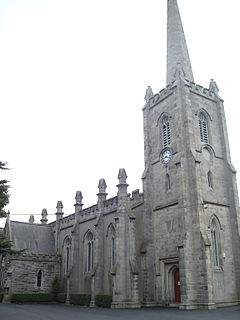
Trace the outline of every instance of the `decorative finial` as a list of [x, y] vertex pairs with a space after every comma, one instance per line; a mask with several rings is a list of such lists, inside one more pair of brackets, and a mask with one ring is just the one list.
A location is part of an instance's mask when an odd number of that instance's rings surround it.
[[76, 204], [82, 204], [82, 201], [83, 197], [81, 191], [77, 191], [76, 194], [75, 198], [76, 202]]
[[118, 178], [119, 180], [119, 184], [126, 184], [127, 175], [125, 170], [126, 169], [122, 168], [120, 169], [119, 170]]
[[47, 214], [48, 216], [47, 210], [44, 208], [42, 211], [42, 216], [41, 223], [43, 224], [47, 224], [48, 219], [47, 218]]
[[78, 213], [82, 211], [83, 204], [82, 201], [83, 197], [81, 191], [77, 191], [76, 194], [75, 198], [76, 202], [74, 206], [75, 206], [75, 213]]
[[107, 187], [105, 180], [106, 179], [100, 179], [99, 182], [98, 186], [99, 192], [97, 195], [98, 197], [98, 209], [103, 208], [104, 204], [103, 204], [107, 197], [106, 189]]
[[57, 207], [57, 213], [62, 213], [63, 206], [62, 201], [58, 201], [57, 204], [56, 209]]
[[56, 208], [57, 210], [56, 214], [57, 220], [58, 220], [62, 219], [63, 213], [63, 209], [62, 211], [63, 207], [62, 201], [58, 201], [57, 204]]
[[106, 179], [101, 179], [100, 178], [98, 186], [99, 192], [100, 193], [106, 193], [106, 190], [107, 186], [105, 180]]
[[218, 94], [219, 90], [219, 89], [216, 83], [212, 78], [209, 86], [209, 91], [214, 93], [217, 94]]
[[149, 101], [151, 97], [152, 98], [154, 96], [151, 86], [148, 86], [147, 91], [146, 89], [145, 100], [148, 101]]
[[122, 169], [119, 169], [118, 180], [119, 178], [119, 184], [117, 185], [118, 189], [118, 211], [122, 211], [123, 209], [124, 213], [126, 208], [129, 198], [128, 200], [128, 195], [127, 191], [128, 185], [126, 182], [127, 178], [127, 176], [126, 172], [124, 168], [120, 168]]
[[29, 223], [32, 224], [34, 223], [35, 219], [34, 220], [34, 215], [30, 215], [29, 219]]

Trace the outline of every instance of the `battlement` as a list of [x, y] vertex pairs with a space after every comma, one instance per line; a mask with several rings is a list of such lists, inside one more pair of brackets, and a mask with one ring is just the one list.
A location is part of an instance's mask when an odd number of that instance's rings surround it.
[[191, 82], [187, 80], [186, 80], [190, 88], [190, 89], [192, 92], [205, 97], [214, 101], [215, 101], [215, 93], [206, 88], [204, 88], [204, 87], [193, 82]]
[[[84, 209], [80, 212], [79, 213], [81, 217], [80, 220], [85, 221], [86, 221], [93, 218], [97, 215], [99, 209], [98, 208], [98, 204], [96, 204], [91, 206]], [[118, 204], [118, 196], [116, 196], [111, 198], [104, 201], [103, 204], [103, 215], [108, 214], [113, 212], [117, 210]], [[130, 206], [132, 209], [140, 205], [144, 202], [144, 194], [139, 192], [139, 189], [132, 191], [132, 195], [129, 194]], [[75, 223], [76, 215], [76, 213], [74, 213], [62, 218], [60, 224], [61, 229], [64, 229], [71, 226]], [[56, 221], [53, 222], [49, 224], [53, 227], [54, 230], [56, 226]]]
[[118, 197], [116, 196], [114, 197], [104, 201], [104, 213], [106, 214], [117, 210], [118, 202]]
[[[165, 99], [170, 96], [174, 91], [175, 86], [176, 88], [176, 81], [173, 81], [172, 83], [168, 85], [164, 88], [158, 93], [154, 95], [153, 94], [151, 89], [149, 90], [151, 90], [147, 97], [148, 107], [150, 109], [157, 105], [157, 104]], [[213, 101], [216, 101], [216, 92], [213, 91], [195, 83], [186, 79], [184, 79], [186, 86], [190, 87], [190, 91], [197, 94], [209, 99]]]
[[143, 204], [144, 200], [144, 194], [139, 192], [139, 189], [137, 189], [132, 192], [132, 196], [130, 200], [131, 200], [131, 207], [132, 209], [142, 204]]
[[94, 205], [82, 210], [81, 215], [87, 217], [91, 217], [89, 216], [93, 217], [91, 216], [96, 215], [98, 208], [97, 204]]
[[167, 87], [166, 87], [149, 99], [149, 109], [150, 109], [160, 102], [167, 98], [167, 97], [173, 93], [173, 89], [175, 86], [173, 81], [171, 84], [167, 85]]

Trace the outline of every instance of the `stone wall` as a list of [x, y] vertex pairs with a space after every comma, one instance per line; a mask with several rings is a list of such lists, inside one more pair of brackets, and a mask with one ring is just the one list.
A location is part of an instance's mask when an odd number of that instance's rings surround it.
[[[37, 255], [19, 254], [10, 257], [8, 263], [6, 267], [6, 275], [5, 286], [8, 285], [11, 294], [18, 293], [51, 293], [51, 286], [55, 275], [58, 275], [58, 259], [56, 256], [44, 255]], [[37, 286], [37, 277], [40, 270], [42, 271], [42, 277], [41, 286]]]

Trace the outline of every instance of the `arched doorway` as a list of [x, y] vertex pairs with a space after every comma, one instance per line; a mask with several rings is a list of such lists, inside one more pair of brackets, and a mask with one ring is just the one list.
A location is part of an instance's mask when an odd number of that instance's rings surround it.
[[179, 268], [178, 268], [174, 270], [174, 275], [173, 273], [174, 279], [174, 288], [175, 298], [175, 302], [180, 303], [181, 301], [180, 284]]

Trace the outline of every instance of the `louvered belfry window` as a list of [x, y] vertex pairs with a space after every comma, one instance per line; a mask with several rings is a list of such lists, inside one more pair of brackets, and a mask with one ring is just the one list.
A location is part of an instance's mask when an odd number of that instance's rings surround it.
[[165, 147], [169, 145], [170, 145], [171, 141], [170, 126], [169, 120], [167, 116], [165, 116], [162, 121], [162, 130], [163, 146]]
[[207, 122], [205, 115], [202, 113], [200, 113], [199, 116], [199, 124], [200, 134], [201, 142], [204, 143], [209, 143], [208, 131]]

